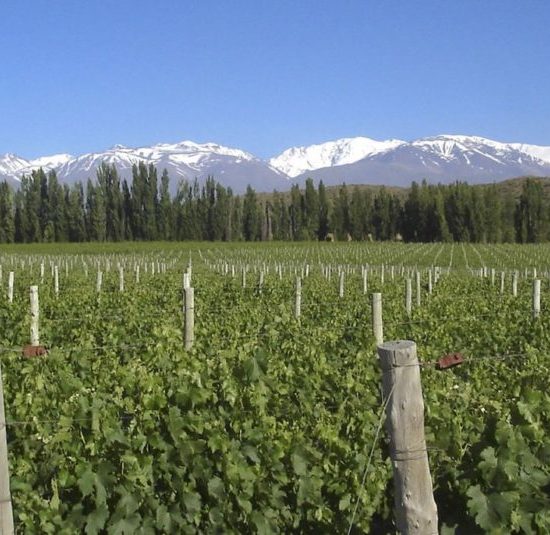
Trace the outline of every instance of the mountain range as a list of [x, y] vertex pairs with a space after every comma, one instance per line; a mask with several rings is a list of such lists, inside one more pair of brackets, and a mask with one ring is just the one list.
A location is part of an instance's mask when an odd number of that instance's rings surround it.
[[0, 156], [0, 179], [18, 185], [22, 177], [41, 167], [46, 171], [55, 170], [59, 180], [68, 184], [95, 178], [96, 170], [102, 162], [114, 164], [123, 178], [130, 179], [132, 166], [141, 162], [154, 165], [160, 173], [166, 168], [171, 179], [171, 190], [175, 192], [180, 180], [197, 178], [201, 181], [210, 176], [241, 194], [249, 183], [256, 191], [286, 190], [294, 183], [303, 184], [308, 176], [317, 181], [322, 179], [326, 185], [347, 184], [372, 184], [394, 186], [408, 186], [412, 180], [447, 183], [457, 180], [465, 180], [472, 184], [497, 181], [519, 176], [550, 176], [550, 147], [516, 143], [504, 143], [476, 136], [450, 135], [420, 138], [410, 142], [395, 139], [379, 141], [364, 137], [345, 138], [316, 145], [290, 148], [268, 160], [263, 160], [246, 151], [213, 143], [198, 144], [189, 140], [173, 144], [161, 143], [149, 147], [133, 148], [117, 145], [105, 151], [77, 156], [61, 154], [28, 160], [10, 153]]

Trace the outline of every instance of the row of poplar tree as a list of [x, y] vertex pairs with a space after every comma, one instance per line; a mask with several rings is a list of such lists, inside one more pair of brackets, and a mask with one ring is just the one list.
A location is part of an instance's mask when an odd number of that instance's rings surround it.
[[170, 179], [166, 171], [158, 179], [156, 167], [142, 164], [133, 167], [131, 184], [121, 179], [115, 166], [104, 164], [97, 171], [96, 180], [70, 185], [60, 183], [54, 172], [35, 171], [22, 179], [20, 187], [15, 191], [7, 182], [0, 183], [0, 243], [21, 242], [155, 240], [222, 240], [226, 241], [364, 239], [389, 240], [399, 238], [410, 241], [540, 242], [550, 238], [549, 221], [541, 183], [534, 179], [526, 180], [518, 200], [510, 194], [504, 196], [496, 185], [481, 187], [458, 182], [448, 186], [413, 183], [405, 196], [382, 188], [376, 189], [343, 186], [329, 192], [321, 182], [316, 187], [310, 178], [303, 189], [293, 185], [290, 192], [258, 195], [249, 185], [244, 195], [237, 195], [210, 177], [203, 183], [182, 181], [175, 195], [170, 194]]

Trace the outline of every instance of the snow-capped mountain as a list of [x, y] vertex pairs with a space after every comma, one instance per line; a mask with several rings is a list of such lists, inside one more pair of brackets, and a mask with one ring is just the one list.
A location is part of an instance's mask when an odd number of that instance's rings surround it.
[[180, 181], [198, 178], [201, 182], [209, 175], [241, 194], [249, 183], [258, 192], [289, 189], [290, 183], [302, 183], [308, 176], [328, 184], [382, 184], [408, 187], [412, 180], [447, 183], [456, 180], [465, 180], [471, 183], [489, 182], [526, 175], [550, 176], [550, 147], [515, 143], [503, 143], [480, 137], [459, 135], [442, 135], [419, 139], [409, 142], [398, 140], [377, 141], [366, 137], [347, 138], [310, 146], [289, 148], [279, 155], [266, 161], [240, 149], [227, 147], [213, 143], [200, 144], [190, 141], [172, 144], [162, 143], [147, 147], [133, 148], [117, 145], [106, 151], [73, 156], [62, 154], [30, 160], [26, 160], [13, 154], [0, 155], [0, 179], [17, 184], [21, 177], [41, 167], [46, 171], [55, 170], [60, 181], [70, 183], [95, 178], [97, 169], [102, 162], [115, 165], [123, 178], [131, 179], [133, 165], [141, 163], [154, 165], [160, 174], [166, 168], [171, 179], [171, 191], [175, 192]]
[[58, 168], [73, 157], [68, 154], [61, 154], [43, 157], [32, 160], [26, 160], [13, 154], [8, 153], [0, 157], [0, 179], [7, 180], [12, 183], [18, 183], [21, 176], [28, 175], [34, 170], [41, 168], [46, 172]]
[[[475, 136], [442, 135], [406, 142], [392, 141], [372, 142], [375, 150], [358, 159], [359, 150], [350, 158], [350, 140], [340, 140], [320, 145], [290, 149], [269, 161], [280, 170], [290, 170], [294, 174], [298, 169], [303, 171], [294, 177], [298, 183], [308, 178], [321, 179], [328, 185], [345, 182], [351, 184], [382, 184], [400, 186], [410, 185], [411, 180], [448, 183], [457, 180], [466, 180], [472, 183], [488, 182], [525, 175], [550, 176], [550, 147], [510, 143], [503, 143]], [[351, 160], [347, 163], [318, 166], [321, 160], [315, 160], [309, 155], [318, 153], [319, 147], [323, 147], [323, 152], [331, 154], [332, 161], [340, 161], [338, 148], [343, 147], [342, 155]]]
[[[132, 165], [141, 163], [154, 165], [160, 174], [166, 168], [171, 179], [171, 190], [175, 192], [181, 179], [192, 180], [196, 177], [202, 181], [208, 176], [212, 176], [236, 192], [243, 192], [249, 183], [259, 191], [270, 191], [274, 189], [286, 189], [287, 176], [271, 166], [266, 162], [244, 151], [212, 143], [200, 144], [188, 140], [174, 144], [158, 144], [150, 147], [130, 148], [119, 144], [103, 152], [90, 153], [75, 157], [57, 157], [45, 158], [28, 162], [20, 158], [12, 162], [13, 156], [3, 165], [4, 158], [0, 158], [0, 177], [18, 181], [23, 174], [29, 174], [39, 161], [43, 161], [44, 170], [55, 169], [58, 179], [62, 182], [72, 183], [78, 181], [84, 182], [89, 178], [95, 179], [97, 169], [102, 162], [115, 165], [121, 177], [130, 180], [132, 175]], [[54, 158], [59, 158], [56, 165], [45, 165], [51, 163]]]
[[399, 140], [377, 141], [366, 137], [357, 137], [353, 138], [345, 138], [334, 141], [303, 147], [296, 147], [288, 149], [276, 157], [270, 159], [269, 162], [272, 166], [291, 177], [296, 177], [307, 171], [328, 167], [332, 167], [354, 163], [366, 157], [385, 152], [406, 143]]

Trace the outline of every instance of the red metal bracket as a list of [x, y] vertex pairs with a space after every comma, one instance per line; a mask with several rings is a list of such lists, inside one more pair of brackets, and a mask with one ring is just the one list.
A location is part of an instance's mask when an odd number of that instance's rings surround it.
[[27, 345], [23, 347], [22, 352], [23, 357], [28, 358], [32, 358], [46, 355], [47, 353], [47, 349], [43, 346], [39, 346]]
[[440, 358], [436, 363], [436, 368], [440, 370], [444, 370], [463, 363], [464, 359], [463, 355], [457, 352], [448, 354]]

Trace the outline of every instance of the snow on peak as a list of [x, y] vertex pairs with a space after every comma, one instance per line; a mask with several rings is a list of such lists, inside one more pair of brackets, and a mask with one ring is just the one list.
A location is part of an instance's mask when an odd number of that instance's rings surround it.
[[269, 160], [271, 166], [288, 175], [294, 177], [308, 171], [321, 168], [354, 163], [366, 157], [388, 151], [406, 143], [400, 140], [377, 141], [366, 137], [355, 137], [341, 139], [304, 147], [296, 147], [288, 149], [279, 155]]
[[521, 152], [539, 160], [547, 164], [550, 164], [550, 147], [546, 146], [542, 146], [526, 144], [517, 143], [513, 143], [509, 146]]
[[62, 165], [67, 162], [73, 158], [73, 156], [69, 154], [55, 154], [57, 155], [46, 156], [37, 158], [32, 160], [28, 162], [29, 167], [35, 168], [52, 169]]
[[24, 168], [28, 165], [28, 161], [12, 153], [6, 153], [0, 157], [0, 174], [5, 175], [11, 176], [16, 174], [19, 170]]

